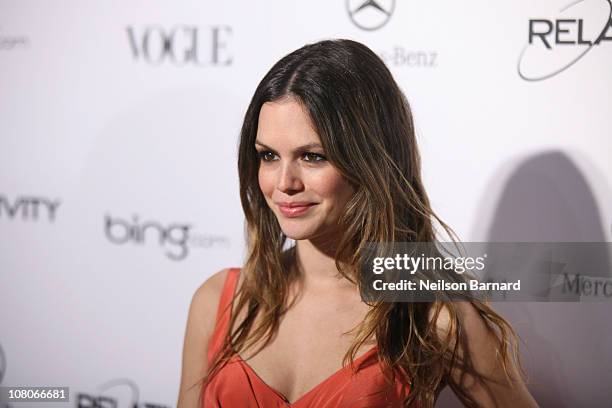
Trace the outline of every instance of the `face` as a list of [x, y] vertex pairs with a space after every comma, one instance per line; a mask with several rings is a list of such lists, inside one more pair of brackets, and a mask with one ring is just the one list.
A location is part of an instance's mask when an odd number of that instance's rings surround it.
[[308, 113], [295, 99], [286, 98], [280, 101], [264, 103], [260, 111], [257, 136], [255, 146], [260, 160], [259, 173], [259, 185], [268, 205], [276, 216], [284, 234], [295, 240], [311, 239], [337, 230], [337, 223], [342, 209], [355, 191], [349, 183], [327, 159], [319, 138], [313, 127]]

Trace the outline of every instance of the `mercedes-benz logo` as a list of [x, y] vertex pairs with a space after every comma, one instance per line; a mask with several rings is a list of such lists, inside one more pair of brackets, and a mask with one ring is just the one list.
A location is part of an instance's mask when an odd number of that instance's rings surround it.
[[395, 7], [395, 0], [347, 0], [346, 5], [348, 14], [352, 22], [358, 27], [364, 30], [372, 31], [383, 27], [390, 19]]

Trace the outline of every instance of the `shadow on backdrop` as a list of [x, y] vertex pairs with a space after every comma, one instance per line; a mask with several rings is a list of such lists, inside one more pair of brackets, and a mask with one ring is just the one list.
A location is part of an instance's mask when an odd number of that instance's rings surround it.
[[[521, 339], [521, 358], [529, 379], [529, 389], [541, 407], [575, 407], [582, 406], [597, 407], [610, 406], [612, 399], [610, 392], [610, 380], [612, 374], [612, 323], [609, 314], [612, 305], [609, 301], [581, 303], [574, 302], [497, 302], [492, 306], [513, 325]], [[489, 225], [476, 227], [485, 229], [484, 240], [490, 242], [605, 242], [603, 224], [594, 194], [581, 171], [564, 152], [551, 151], [535, 155], [521, 162], [513, 169], [499, 193], [499, 198], [493, 208]], [[462, 406], [448, 388], [440, 396], [437, 406], [442, 407]], [[599, 261], [605, 268], [607, 278], [612, 278], [609, 255], [604, 253]], [[496, 197], [487, 196], [482, 199], [488, 202]], [[490, 184], [499, 183], [497, 176]]]

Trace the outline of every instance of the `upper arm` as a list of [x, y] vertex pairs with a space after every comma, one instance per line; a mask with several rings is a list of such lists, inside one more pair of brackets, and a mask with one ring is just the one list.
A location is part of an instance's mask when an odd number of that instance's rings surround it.
[[[455, 302], [459, 322], [461, 326], [463, 335], [458, 345], [457, 352], [459, 358], [463, 358], [467, 347], [472, 367], [477, 373], [483, 376], [484, 381], [478, 381], [475, 376], [457, 367], [453, 367], [450, 372], [453, 381], [457, 384], [482, 407], [537, 407], [538, 405], [529, 392], [512, 357], [512, 349], [508, 350], [510, 357], [507, 361], [508, 376], [504, 370], [498, 350], [499, 338], [497, 332], [490, 329], [484, 319], [473, 305], [469, 302]], [[443, 307], [436, 321], [436, 326], [439, 336], [444, 338], [450, 329], [450, 316], [448, 310]]]
[[180, 387], [177, 406], [181, 408], [199, 407], [200, 387], [196, 386], [201, 379], [206, 375], [208, 369], [207, 356], [208, 343], [215, 327], [217, 310], [223, 286], [227, 272], [227, 268], [216, 273], [209, 278], [196, 290], [192, 298], [188, 314], [183, 347], [181, 376]]

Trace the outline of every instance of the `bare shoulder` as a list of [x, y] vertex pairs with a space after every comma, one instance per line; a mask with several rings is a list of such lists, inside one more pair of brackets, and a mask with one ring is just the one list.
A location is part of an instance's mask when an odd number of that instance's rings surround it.
[[[462, 329], [466, 334], [477, 338], [488, 333], [490, 331], [484, 319], [480, 313], [471, 302], [463, 301], [453, 303], [458, 322], [462, 327]], [[442, 305], [439, 310], [436, 317], [436, 308], [432, 307], [429, 312], [429, 321], [435, 320], [435, 325], [439, 335], [446, 335], [451, 329], [452, 322], [451, 313], [447, 305]]]
[[[538, 407], [537, 403], [531, 395], [515, 363], [512, 350], [507, 348], [508, 356], [504, 364], [500, 356], [500, 345], [505, 344], [510, 345], [511, 338], [500, 338], [500, 334], [485, 319], [482, 312], [471, 301], [453, 302], [453, 309], [456, 313], [457, 319], [452, 319], [448, 304], [442, 305], [436, 316], [436, 308], [432, 307], [429, 313], [430, 323], [434, 318], [437, 333], [440, 338], [444, 339], [450, 331], [458, 330], [452, 326], [456, 323], [460, 326], [461, 337], [457, 352], [460, 358], [469, 356], [470, 365], [471, 369], [467, 372], [457, 367], [452, 367], [449, 375], [453, 378], [455, 383], [476, 401], [479, 406], [488, 407]], [[450, 346], [454, 345], [454, 339], [450, 338]]]
[[[198, 287], [194, 294], [192, 299], [188, 318], [192, 326], [197, 322], [200, 324], [200, 328], [203, 332], [203, 335], [209, 336], [214, 330], [216, 323], [217, 311], [227, 276], [232, 268], [225, 268], [213, 274], [203, 283]], [[239, 274], [236, 288], [234, 292], [238, 290], [243, 280], [243, 274]]]
[[455, 344], [455, 340], [459, 340], [458, 348], [458, 352], [460, 356], [467, 352], [474, 358], [481, 361], [485, 367], [481, 367], [487, 371], [492, 370], [501, 343], [508, 339], [500, 339], [498, 333], [485, 319], [482, 312], [478, 310], [476, 306], [470, 302], [466, 301], [452, 302], [452, 308], [457, 319], [452, 318], [449, 304], [443, 304], [439, 309], [436, 316], [437, 307], [432, 307], [429, 312], [429, 321], [435, 320], [435, 324], [436, 332], [439, 338], [444, 340], [451, 332], [455, 333], [459, 332], [460, 337], [456, 339], [453, 335], [448, 339], [452, 348]]
[[215, 312], [220, 299], [222, 290], [229, 270], [229, 268], [225, 268], [213, 274], [200, 285], [195, 292], [192, 299], [192, 307], [194, 306], [199, 309], [203, 309], [209, 312], [215, 310]]
[[216, 323], [216, 314], [224, 283], [229, 269], [223, 269], [214, 274], [198, 287], [193, 295], [189, 309], [183, 347], [181, 381], [177, 406], [184, 408], [197, 407], [199, 402], [198, 389], [194, 386], [207, 374], [207, 356], [208, 344]]

